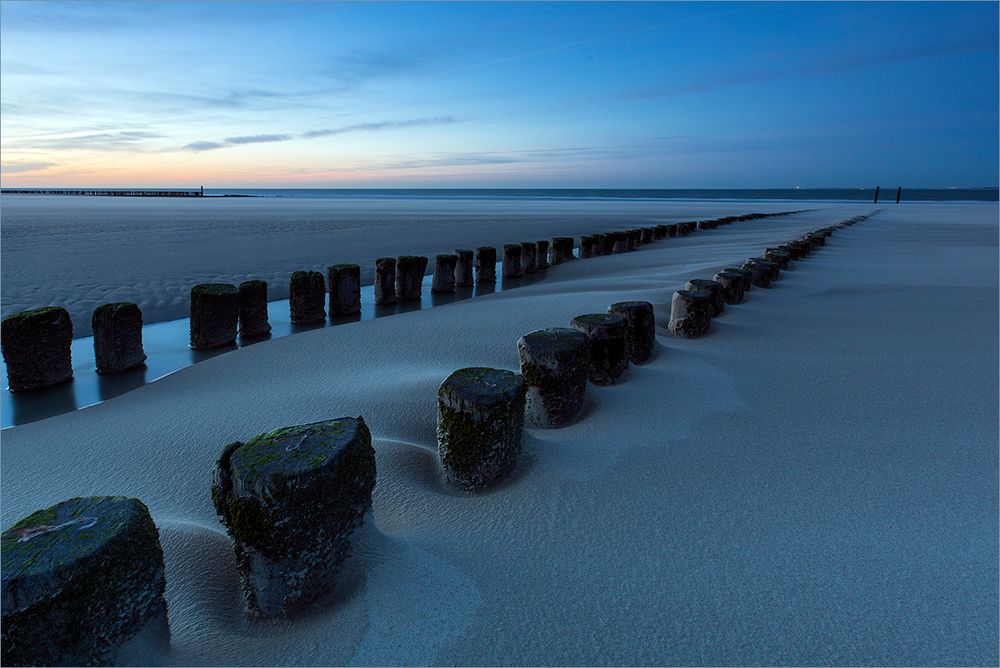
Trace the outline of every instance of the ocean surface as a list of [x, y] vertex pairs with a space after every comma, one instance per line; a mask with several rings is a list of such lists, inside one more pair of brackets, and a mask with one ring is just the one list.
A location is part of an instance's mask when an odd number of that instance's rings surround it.
[[[770, 200], [873, 201], [875, 188], [707, 189], [428, 189], [332, 188], [314, 189], [292, 188], [205, 188], [205, 196], [361, 200], [513, 200], [534, 201], [543, 200], [676, 201], [711, 200]], [[974, 188], [902, 189], [902, 199], [908, 201], [999, 201], [1000, 191], [997, 187]], [[895, 187], [880, 190], [880, 203], [894, 202], [897, 192]], [[129, 190], [136, 192], [155, 190], [162, 192], [181, 191], [196, 192], [199, 188], [167, 188], [159, 189], [139, 188]], [[4, 195], [22, 195], [38, 189], [26, 188], [13, 193], [4, 191]], [[95, 192], [113, 190], [104, 188], [88, 189]]]
[[[871, 201], [874, 197], [874, 188], [780, 189], [250, 189], [236, 188], [218, 189], [205, 189], [205, 196], [236, 196], [335, 199], [422, 199], [437, 200], [460, 199], [563, 200], [636, 200], [645, 201], [668, 200], [808, 200]], [[998, 201], [999, 188], [903, 189], [902, 198], [911, 201]], [[880, 203], [895, 201], [896, 188], [885, 188], [880, 191]]]

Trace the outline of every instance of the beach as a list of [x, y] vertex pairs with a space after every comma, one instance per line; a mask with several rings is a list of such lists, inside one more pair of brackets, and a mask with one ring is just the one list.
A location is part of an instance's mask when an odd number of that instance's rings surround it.
[[[220, 355], [100, 404], [2, 431], [3, 525], [71, 496], [112, 494], [142, 498], [160, 530], [166, 564], [171, 649], [132, 660], [153, 665], [723, 665], [997, 665], [998, 518], [998, 208], [996, 203], [888, 203], [871, 219], [840, 231], [768, 289], [755, 289], [715, 320], [707, 337], [687, 341], [666, 333], [672, 291], [804, 233], [876, 209], [869, 203], [736, 202], [630, 203], [344, 203], [337, 207], [252, 199], [171, 201], [150, 212], [149, 203], [102, 198], [64, 205], [70, 210], [47, 220], [12, 198], [3, 200], [3, 313], [54, 302], [69, 307], [79, 336], [95, 304], [118, 299], [139, 301], [148, 321], [184, 316], [189, 286], [202, 281], [265, 278], [279, 299], [290, 272], [351, 260], [371, 272], [375, 256], [436, 252], [756, 211], [815, 210], [657, 241], [633, 252], [560, 264], [538, 283], [428, 309], [295, 334]], [[225, 444], [288, 425], [359, 414], [371, 428], [378, 472], [372, 508], [334, 592], [301, 616], [280, 623], [245, 619], [231, 545], [209, 499], [212, 466]], [[658, 323], [654, 359], [628, 369], [619, 385], [589, 388], [582, 418], [561, 430], [525, 429], [523, 453], [511, 478], [485, 493], [465, 494], [445, 485], [437, 464], [435, 426], [437, 387], [455, 369], [475, 365], [517, 370], [517, 337], [626, 300], [650, 300]]]
[[[192, 285], [209, 282], [237, 283], [250, 279], [267, 280], [270, 300], [286, 299], [291, 272], [298, 270], [325, 270], [330, 265], [347, 262], [361, 265], [363, 282], [372, 283], [376, 257], [449, 253], [457, 249], [600, 232], [643, 224], [668, 223], [755, 212], [785, 211], [814, 208], [814, 203], [798, 201], [656, 201], [461, 199], [356, 199], [350, 200], [271, 198], [137, 198], [7, 195], [0, 202], [4, 221], [0, 230], [0, 263], [4, 269], [0, 297], [3, 316], [30, 308], [59, 304], [70, 311], [76, 338], [90, 334], [92, 309], [103, 303], [129, 300], [138, 304], [147, 323], [187, 317]], [[858, 209], [858, 203], [829, 202], [824, 207]]]

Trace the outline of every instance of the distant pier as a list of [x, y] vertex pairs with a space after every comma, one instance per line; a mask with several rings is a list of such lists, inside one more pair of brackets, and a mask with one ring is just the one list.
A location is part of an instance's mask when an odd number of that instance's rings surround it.
[[204, 189], [192, 190], [174, 190], [118, 189], [18, 189], [4, 188], [0, 190], [0, 194], [35, 195], [61, 195], [94, 196], [135, 197], [204, 197]]

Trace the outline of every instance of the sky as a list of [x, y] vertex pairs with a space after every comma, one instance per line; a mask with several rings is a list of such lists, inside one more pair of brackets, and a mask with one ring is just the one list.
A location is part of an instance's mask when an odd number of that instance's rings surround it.
[[998, 3], [979, 3], [655, 3], [396, 3], [252, 2], [91, 3], [1, 1], [0, 6], [0, 181], [4, 187], [383, 187], [612, 188], [965, 187], [998, 186]]

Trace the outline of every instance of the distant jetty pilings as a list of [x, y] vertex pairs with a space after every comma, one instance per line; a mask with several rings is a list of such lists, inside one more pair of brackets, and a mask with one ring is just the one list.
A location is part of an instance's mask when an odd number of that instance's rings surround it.
[[204, 189], [194, 190], [145, 190], [141, 189], [133, 190], [105, 189], [15, 189], [5, 188], [0, 190], [0, 194], [33, 195], [61, 195], [94, 196], [137, 197], [204, 197]]

